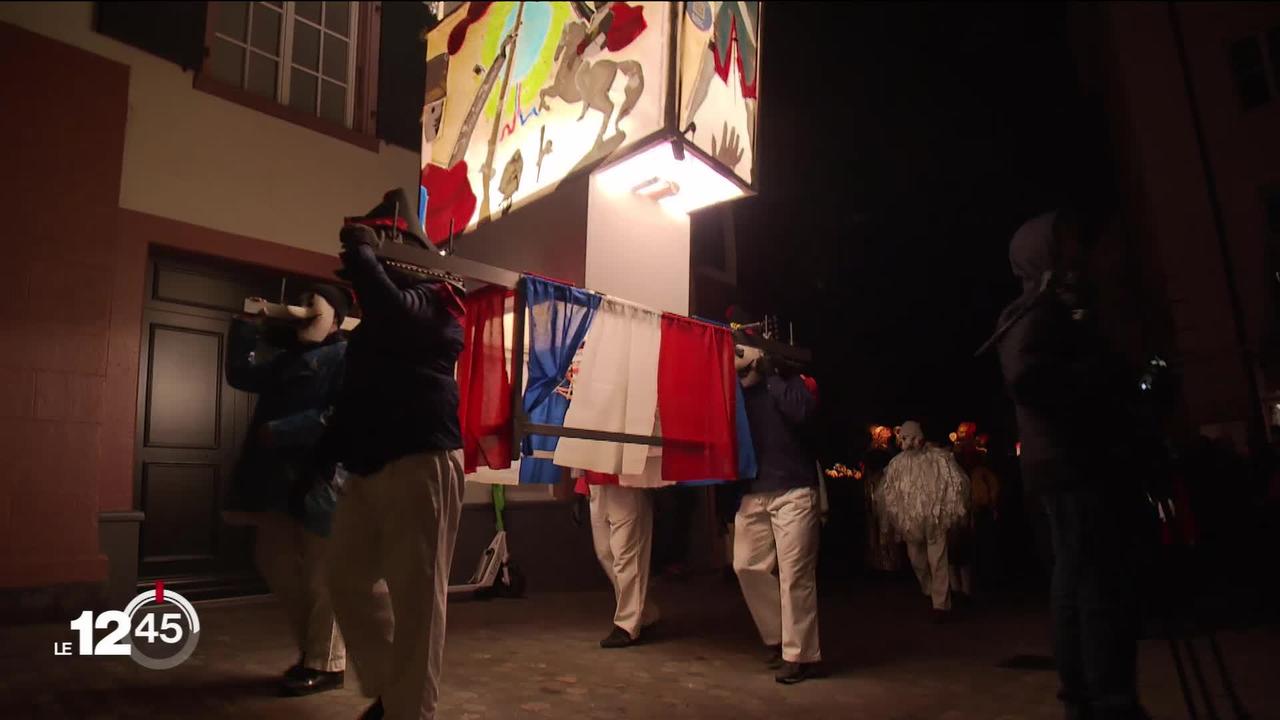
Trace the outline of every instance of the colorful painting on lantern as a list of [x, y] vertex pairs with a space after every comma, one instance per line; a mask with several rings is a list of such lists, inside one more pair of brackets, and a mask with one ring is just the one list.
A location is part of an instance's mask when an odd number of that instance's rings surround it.
[[429, 33], [427, 41], [427, 85], [423, 113], [422, 184], [427, 200], [424, 224], [428, 237], [438, 244], [480, 222], [497, 217], [557, 185], [564, 177], [608, 158], [662, 127], [670, 14], [667, 2], [470, 2], [460, 7]]
[[681, 75], [680, 129], [696, 146], [728, 167], [743, 181], [754, 185], [760, 15], [760, 2], [716, 2], [694, 1], [685, 3], [679, 71]]

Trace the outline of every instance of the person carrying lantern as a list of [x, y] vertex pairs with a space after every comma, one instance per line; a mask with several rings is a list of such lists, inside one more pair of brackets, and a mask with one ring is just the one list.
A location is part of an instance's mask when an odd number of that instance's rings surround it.
[[806, 428], [817, 409], [816, 382], [796, 372], [785, 377], [748, 334], [739, 329], [735, 363], [743, 389], [746, 414], [759, 470], [754, 479], [739, 481], [744, 491], [734, 522], [733, 567], [762, 640], [769, 649], [768, 667], [778, 670], [775, 679], [782, 684], [794, 684], [819, 675], [820, 652], [817, 610], [816, 571], [821, 515], [819, 466], [805, 442]]

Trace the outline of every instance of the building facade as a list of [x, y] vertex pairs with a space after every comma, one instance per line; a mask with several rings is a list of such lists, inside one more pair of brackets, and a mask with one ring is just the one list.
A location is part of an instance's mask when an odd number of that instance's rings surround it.
[[1134, 243], [1137, 276], [1144, 277], [1150, 309], [1168, 317], [1147, 318], [1148, 344], [1172, 356], [1181, 377], [1184, 423], [1188, 431], [1232, 439], [1242, 450], [1250, 438], [1266, 432], [1280, 396], [1280, 367], [1277, 340], [1280, 215], [1280, 66], [1280, 8], [1266, 3], [1100, 3], [1072, 8], [1081, 83], [1102, 109], [1110, 125], [1111, 155], [1127, 215], [1126, 229]]
[[[423, 3], [332, 3], [70, 3], [6, 3], [0, 10], [0, 61], [6, 110], [0, 128], [7, 169], [0, 198], [8, 225], [3, 270], [10, 311], [0, 331], [0, 453], [7, 467], [0, 480], [0, 608], [7, 616], [62, 615], [105, 603], [115, 608], [148, 578], [163, 578], [196, 598], [250, 591], [255, 585], [244, 531], [221, 522], [221, 503], [252, 399], [225, 385], [221, 365], [227, 323], [246, 295], [295, 297], [308, 280], [330, 278], [337, 265], [337, 231], [344, 216], [367, 211], [389, 187], [416, 191], [419, 177], [419, 113], [423, 101], [422, 32], [429, 19]], [[493, 516], [480, 510], [471, 543], [464, 528], [459, 557], [487, 544]], [[566, 563], [591, 566], [590, 543], [576, 542], [550, 562], [549, 576]]]

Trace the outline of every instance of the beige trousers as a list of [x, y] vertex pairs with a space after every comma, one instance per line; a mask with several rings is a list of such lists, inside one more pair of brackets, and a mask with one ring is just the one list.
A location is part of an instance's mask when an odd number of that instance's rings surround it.
[[744, 496], [735, 519], [733, 564], [743, 591], [744, 597], [765, 645], [781, 645], [783, 659], [789, 662], [811, 663], [821, 660], [817, 612], [816, 569], [820, 525], [818, 492], [816, 488], [799, 488], [784, 492], [751, 493]]
[[257, 527], [254, 552], [257, 568], [272, 592], [283, 606], [305, 667], [324, 672], [344, 671], [346, 664], [345, 646], [335, 619], [324, 569], [328, 539], [307, 531], [299, 521], [282, 513], [261, 513], [254, 516], [254, 523]]
[[597, 556], [615, 591], [616, 605], [614, 624], [629, 633], [633, 640], [639, 636], [641, 629], [658, 621], [658, 608], [648, 597], [652, 540], [652, 497], [649, 490], [613, 485], [590, 486], [590, 508], [593, 542]]
[[908, 536], [904, 538], [910, 560], [923, 593], [931, 598], [934, 610], [947, 610], [951, 609], [950, 592], [950, 568], [948, 560], [946, 531], [938, 528], [930, 528], [921, 536]]
[[[445, 637], [449, 574], [461, 509], [464, 482], [461, 451], [420, 453], [397, 459], [372, 476], [351, 476], [336, 507], [330, 551], [330, 579], [334, 607], [366, 697], [381, 697], [387, 718], [394, 720], [433, 720], [435, 713]], [[385, 580], [387, 594], [377, 592], [375, 585]]]

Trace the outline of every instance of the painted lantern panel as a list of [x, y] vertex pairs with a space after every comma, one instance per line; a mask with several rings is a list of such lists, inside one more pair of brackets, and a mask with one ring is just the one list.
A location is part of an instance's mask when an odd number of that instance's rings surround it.
[[716, 2], [695, 1], [686, 3], [682, 19], [679, 71], [681, 76], [680, 129], [700, 149], [718, 161], [748, 184], [754, 187], [760, 16], [760, 2]]
[[496, 218], [554, 187], [566, 176], [599, 163], [662, 128], [668, 70], [669, 4], [661, 2], [467, 2], [428, 34], [426, 100], [423, 113], [422, 188], [427, 198], [424, 225], [429, 238], [438, 244], [486, 219]]

